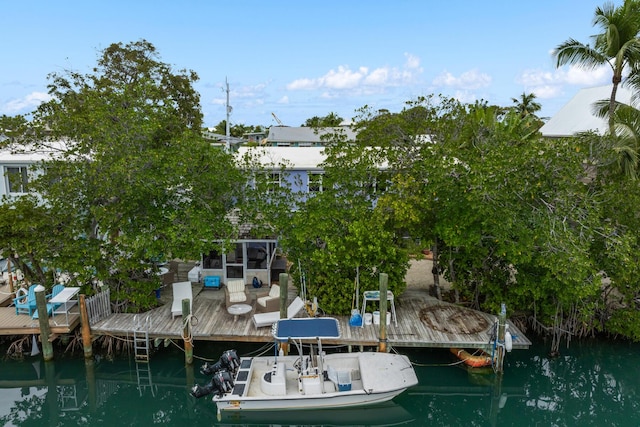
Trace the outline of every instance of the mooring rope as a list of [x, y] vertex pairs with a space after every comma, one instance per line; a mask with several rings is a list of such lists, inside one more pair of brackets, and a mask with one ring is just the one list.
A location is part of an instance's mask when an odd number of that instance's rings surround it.
[[190, 315], [185, 316], [183, 320], [183, 327], [182, 338], [185, 342], [191, 343], [192, 347], [193, 345], [192, 325], [197, 325], [199, 319], [192, 314], [188, 314]]

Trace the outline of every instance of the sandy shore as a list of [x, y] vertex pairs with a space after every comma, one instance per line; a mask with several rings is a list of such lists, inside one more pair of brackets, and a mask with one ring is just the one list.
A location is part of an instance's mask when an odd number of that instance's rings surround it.
[[[434, 281], [432, 272], [433, 262], [430, 260], [424, 259], [420, 260], [410, 259], [410, 266], [405, 278], [408, 287], [421, 287], [428, 288], [434, 285]], [[441, 288], [445, 288], [450, 285], [441, 275], [439, 280]]]

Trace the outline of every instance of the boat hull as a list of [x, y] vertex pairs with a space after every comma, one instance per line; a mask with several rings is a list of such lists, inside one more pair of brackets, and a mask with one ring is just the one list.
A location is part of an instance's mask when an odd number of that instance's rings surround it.
[[391, 392], [368, 394], [364, 392], [343, 392], [339, 394], [324, 395], [317, 397], [307, 397], [303, 396], [270, 398], [241, 398], [237, 400], [227, 400], [213, 399], [217, 406], [218, 410], [222, 412], [233, 411], [249, 411], [282, 410], [321, 409], [362, 406], [371, 405], [386, 402], [400, 394], [406, 389], [402, 389]]
[[[236, 375], [234, 390], [225, 394], [213, 396], [219, 412], [240, 411], [290, 410], [336, 408], [344, 408], [377, 404], [389, 401], [410, 387], [418, 383], [417, 377], [409, 359], [401, 354], [373, 353], [346, 353], [326, 355], [322, 357], [323, 367], [311, 372], [300, 372], [300, 363], [305, 357], [296, 356], [260, 357], [242, 359], [242, 366]], [[341, 373], [344, 380], [338, 379]]]

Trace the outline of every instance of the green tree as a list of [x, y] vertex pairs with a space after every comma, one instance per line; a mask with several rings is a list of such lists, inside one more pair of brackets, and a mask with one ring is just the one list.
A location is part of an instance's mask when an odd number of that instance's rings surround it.
[[519, 98], [511, 98], [515, 106], [516, 111], [520, 114], [521, 118], [523, 118], [529, 115], [533, 115], [542, 109], [541, 104], [535, 101], [536, 97], [534, 93], [527, 94], [523, 92]]
[[[257, 125], [231, 124], [230, 129], [230, 136], [237, 137], [241, 137], [247, 133], [264, 131], [264, 127]], [[213, 128], [213, 132], [223, 135], [226, 135], [226, 120], [222, 120]]]
[[159, 278], [155, 274], [158, 262], [173, 257], [197, 259], [200, 253], [211, 248], [213, 239], [235, 237], [236, 232], [227, 215], [239, 202], [245, 179], [229, 155], [205, 142], [200, 133], [202, 117], [199, 105], [199, 96], [191, 85], [198, 79], [194, 72], [182, 70], [177, 72], [161, 61], [154, 46], [143, 40], [127, 44], [113, 44], [104, 50], [91, 74], [85, 75], [70, 71], [50, 75], [49, 91], [52, 99], [38, 108], [34, 115], [34, 129], [48, 129], [50, 133], [37, 135], [36, 143], [51, 145], [51, 141], [64, 141], [60, 154], [42, 167], [46, 172], [33, 186], [45, 199], [52, 223], [57, 223], [64, 232], [56, 251], [38, 254], [51, 265], [78, 274], [87, 284], [93, 276], [111, 286], [119, 310], [137, 310], [146, 308], [155, 303], [152, 290], [159, 286]]
[[295, 200], [295, 207], [289, 216], [278, 217], [278, 228], [282, 246], [292, 264], [294, 283], [306, 282], [309, 297], [317, 296], [322, 310], [331, 314], [348, 314], [355, 304], [355, 285], [358, 278], [361, 291], [378, 289], [379, 273], [388, 273], [388, 288], [397, 294], [403, 291], [405, 284], [403, 280], [408, 266], [408, 254], [398, 243], [395, 233], [387, 228], [384, 212], [376, 207], [375, 199], [386, 184], [381, 178], [378, 165], [359, 155], [361, 148], [348, 142], [345, 135], [339, 130], [332, 136], [327, 150], [327, 157], [322, 178], [322, 191], [305, 198], [300, 197]]
[[612, 3], [607, 3], [602, 7], [596, 8], [593, 25], [600, 28], [601, 32], [593, 36], [593, 45], [584, 44], [573, 39], [569, 39], [558, 46], [555, 51], [556, 62], [558, 67], [568, 64], [575, 64], [587, 69], [592, 69], [605, 64], [610, 66], [612, 70], [612, 80], [613, 86], [609, 102], [609, 129], [611, 134], [615, 136], [614, 122], [615, 100], [618, 87], [621, 82], [627, 69], [635, 69], [640, 61], [640, 40], [638, 36], [640, 29], [640, 3], [636, 0], [624, 0], [623, 5], [617, 7]]
[[317, 116], [311, 117], [313, 118], [308, 118], [302, 126], [307, 127], [313, 127], [317, 128], [324, 127], [337, 127], [345, 120], [333, 112], [332, 112], [322, 117]]

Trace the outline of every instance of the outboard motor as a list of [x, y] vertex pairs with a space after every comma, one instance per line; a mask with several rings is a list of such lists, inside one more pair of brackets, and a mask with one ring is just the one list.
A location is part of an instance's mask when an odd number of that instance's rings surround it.
[[190, 394], [196, 398], [200, 398], [209, 394], [213, 391], [213, 381], [210, 382], [204, 386], [200, 386], [199, 384], [195, 384], [192, 388], [190, 392]]
[[206, 362], [201, 366], [200, 370], [201, 374], [208, 376], [212, 375], [216, 372], [221, 370], [224, 369], [223, 365], [221, 360], [218, 360], [216, 363], [210, 364]]
[[232, 391], [234, 386], [232, 377], [230, 373], [225, 370], [223, 370], [215, 373], [211, 382], [213, 385], [213, 390], [217, 392], [217, 397], [222, 397], [224, 394]]
[[218, 361], [212, 364], [206, 363], [200, 367], [200, 372], [204, 375], [213, 376], [210, 382], [203, 386], [197, 384], [193, 386], [190, 393], [194, 397], [199, 398], [215, 392], [219, 397], [231, 391], [234, 385], [233, 379], [240, 365], [240, 359], [235, 350], [227, 350], [222, 355]]
[[222, 355], [218, 361], [230, 372], [235, 374], [240, 366], [240, 359], [237, 354], [236, 350], [226, 350]]

